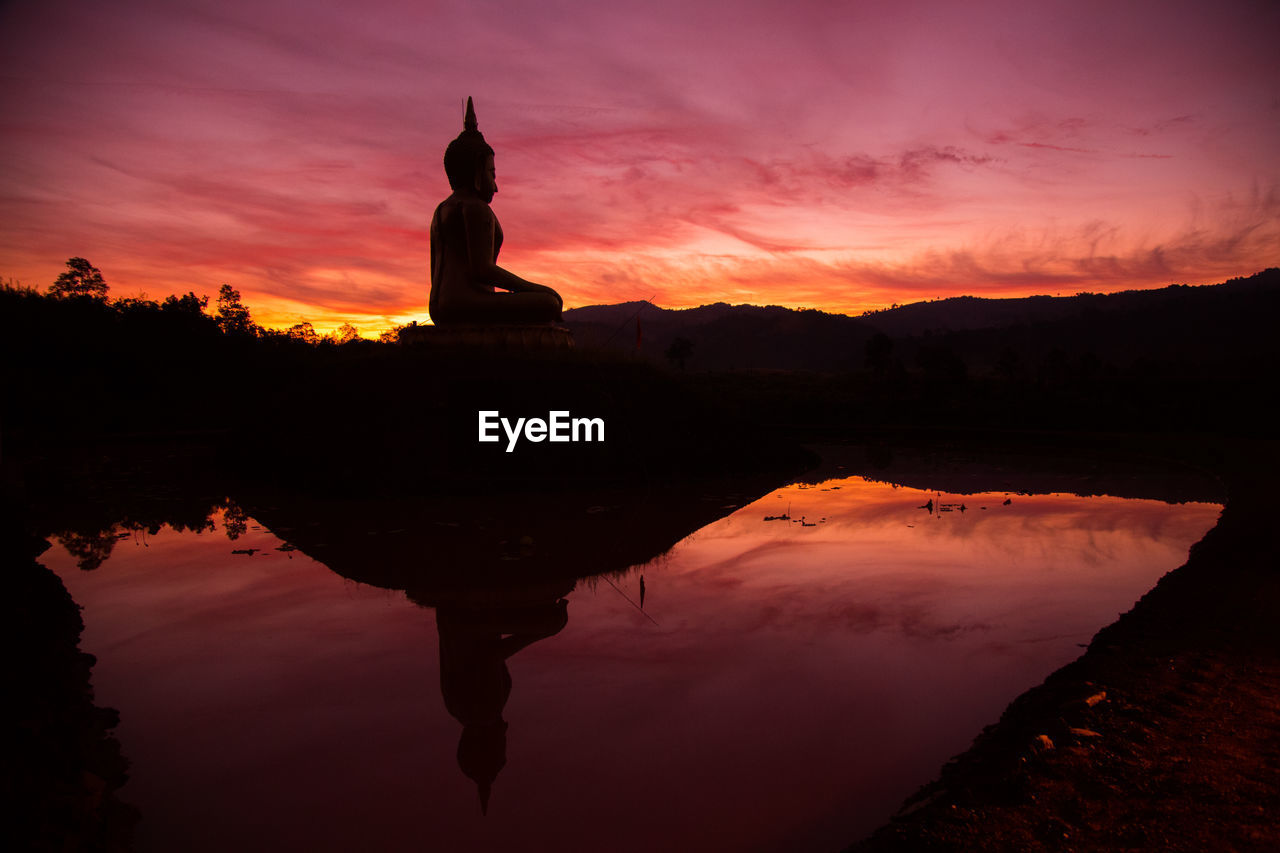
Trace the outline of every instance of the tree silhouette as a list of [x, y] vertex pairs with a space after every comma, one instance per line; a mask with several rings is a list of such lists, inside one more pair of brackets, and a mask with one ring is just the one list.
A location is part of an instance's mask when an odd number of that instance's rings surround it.
[[246, 511], [229, 499], [225, 503], [223, 522], [227, 537], [232, 541], [236, 540], [247, 531], [248, 516]]
[[1005, 347], [1001, 352], [996, 363], [996, 372], [1007, 381], [1011, 381], [1021, 376], [1023, 369], [1022, 359], [1016, 350], [1011, 347]]
[[111, 554], [117, 542], [116, 531], [114, 525], [102, 530], [65, 531], [57, 535], [57, 539], [76, 560], [78, 568], [83, 571], [91, 571], [100, 567]]
[[344, 323], [339, 327], [334, 336], [336, 343], [340, 345], [359, 339], [360, 336], [358, 330], [351, 323]]
[[922, 346], [917, 355], [917, 364], [923, 371], [926, 380], [941, 383], [959, 383], [966, 380], [968, 371], [967, 365], [961, 356], [949, 346], [943, 344]]
[[893, 340], [887, 335], [882, 332], [878, 332], [867, 341], [865, 349], [865, 366], [874, 371], [877, 375], [882, 376], [887, 372], [892, 362]]
[[694, 348], [693, 343], [689, 340], [683, 337], [676, 337], [665, 353], [666, 358], [678, 366], [680, 370], [684, 370], [686, 362], [692, 356]]
[[[399, 342], [400, 331], [408, 326], [403, 324], [383, 331], [379, 336], [378, 341], [381, 343], [387, 343], [394, 344]], [[410, 324], [411, 325], [416, 325], [416, 321]]]
[[1059, 385], [1066, 381], [1069, 375], [1069, 358], [1066, 352], [1058, 347], [1053, 347], [1041, 360], [1037, 368], [1038, 378], [1041, 384], [1053, 386]]
[[87, 297], [101, 301], [105, 301], [108, 291], [108, 287], [100, 271], [83, 258], [73, 257], [66, 262], [67, 271], [59, 275], [54, 284], [49, 287], [48, 295], [59, 298], [72, 297]]
[[220, 289], [217, 301], [217, 321], [224, 333], [234, 335], [256, 335], [257, 327], [251, 319], [249, 309], [243, 305], [239, 291], [233, 288], [228, 284], [223, 284]]
[[[208, 303], [208, 296], [196, 297], [193, 292], [189, 292], [185, 295], [180, 297], [173, 295], [167, 297], [161, 307], [163, 311], [173, 313], [195, 315], [203, 315], [204, 310]], [[238, 294], [235, 295], [238, 301]]]
[[318, 344], [320, 339], [314, 328], [310, 322], [305, 321], [291, 327], [287, 330], [287, 334], [290, 339], [297, 340], [313, 345]]

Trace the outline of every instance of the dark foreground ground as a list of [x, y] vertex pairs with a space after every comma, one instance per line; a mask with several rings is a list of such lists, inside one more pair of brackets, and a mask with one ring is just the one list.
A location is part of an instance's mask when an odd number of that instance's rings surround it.
[[948, 762], [937, 779], [910, 798], [891, 822], [849, 850], [1280, 850], [1280, 551], [1274, 535], [1273, 485], [1278, 471], [1276, 442], [1253, 442], [1227, 447], [1220, 470], [1229, 491], [1221, 522], [1193, 547], [1186, 564], [1165, 576], [1132, 610], [1098, 633], [1084, 655], [1014, 701], [997, 722], [982, 732], [968, 751]]

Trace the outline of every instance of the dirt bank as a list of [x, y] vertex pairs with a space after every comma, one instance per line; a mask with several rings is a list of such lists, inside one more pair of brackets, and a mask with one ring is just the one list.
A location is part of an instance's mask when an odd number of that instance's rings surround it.
[[4, 794], [11, 815], [5, 826], [6, 849], [37, 851], [100, 851], [110, 853], [128, 850], [138, 812], [116, 798], [116, 791], [126, 782], [128, 764], [112, 731], [120, 718], [115, 710], [96, 706], [90, 679], [94, 657], [79, 651], [78, 642], [83, 626], [79, 609], [57, 576], [34, 560], [46, 544], [6, 525], [0, 525], [0, 550], [4, 558], [7, 593], [0, 608], [0, 619], [13, 629], [16, 642], [6, 674], [10, 691], [5, 729]]
[[938, 779], [912, 796], [890, 823], [849, 850], [1093, 850], [1097, 849], [1280, 850], [1280, 635], [1280, 549], [1275, 538], [1272, 487], [1280, 470], [1275, 442], [1229, 448], [1223, 471], [1229, 497], [1219, 524], [1192, 548], [1187, 563], [1169, 574], [1128, 613], [1098, 633], [1083, 656], [1013, 702], [997, 723], [984, 730], [969, 750], [946, 764]]

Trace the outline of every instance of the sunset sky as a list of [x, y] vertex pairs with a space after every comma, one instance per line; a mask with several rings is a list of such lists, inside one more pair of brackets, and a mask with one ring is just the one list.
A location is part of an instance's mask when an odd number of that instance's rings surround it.
[[427, 228], [434, 206], [449, 193], [441, 163], [444, 147], [460, 130], [465, 96], [474, 95], [480, 128], [496, 150], [499, 192], [492, 205], [504, 228], [503, 267], [561, 290], [567, 307], [647, 298], [667, 308], [719, 301], [811, 307], [846, 313], [949, 295], [1022, 295], [1210, 283], [1280, 265], [1280, 9], [1274, 2], [860, 2], [659, 0], [440, 3], [421, 0], [304, 3], [281, 0], [10, 0], [0, 5], [0, 278], [45, 289], [74, 255], [100, 267], [115, 295], [215, 294], [224, 281], [239, 289], [258, 322], [280, 328], [306, 319], [323, 331], [349, 320], [367, 334], [426, 315], [429, 283]]

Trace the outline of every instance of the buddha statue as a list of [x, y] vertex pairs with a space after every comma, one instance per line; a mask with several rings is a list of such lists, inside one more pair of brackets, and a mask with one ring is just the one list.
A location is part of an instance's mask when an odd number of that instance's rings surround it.
[[504, 233], [489, 204], [497, 191], [494, 152], [478, 129], [473, 103], [468, 97], [462, 133], [447, 146], [443, 164], [453, 193], [436, 208], [430, 227], [431, 264], [430, 317], [436, 326], [499, 324], [550, 324], [561, 320], [562, 298], [552, 288], [523, 279], [496, 264]]

